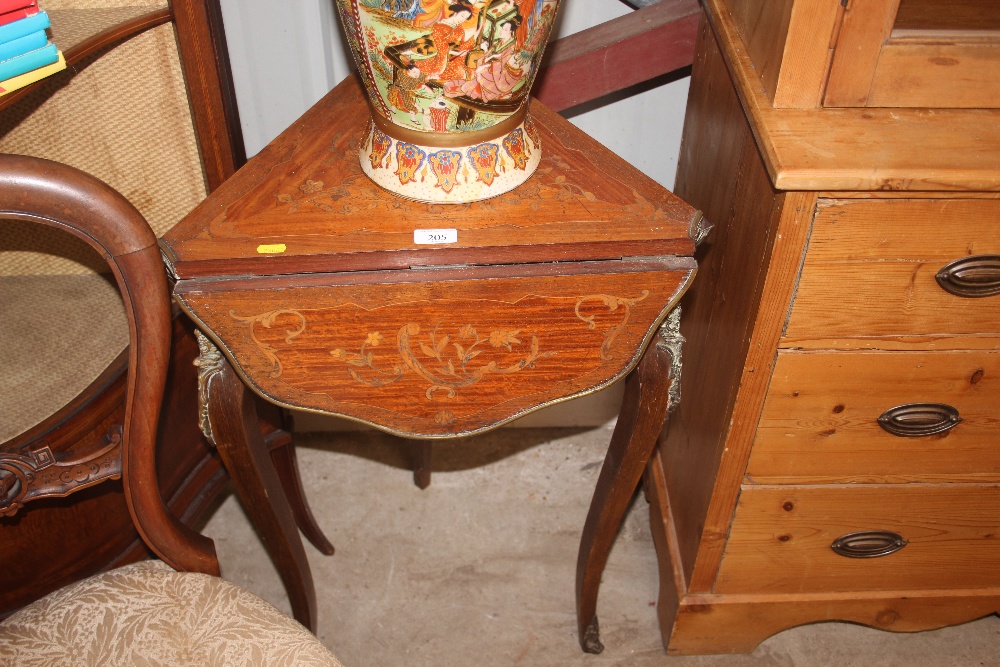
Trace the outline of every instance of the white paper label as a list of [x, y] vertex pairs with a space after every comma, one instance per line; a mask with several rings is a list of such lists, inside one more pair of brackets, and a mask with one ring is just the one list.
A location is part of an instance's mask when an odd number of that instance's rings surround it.
[[414, 244], [438, 244], [457, 243], [457, 229], [416, 229], [414, 232]]

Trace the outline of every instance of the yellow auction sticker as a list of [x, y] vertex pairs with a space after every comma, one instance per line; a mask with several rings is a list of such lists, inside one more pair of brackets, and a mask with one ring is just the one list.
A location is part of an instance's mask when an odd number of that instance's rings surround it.
[[262, 244], [257, 247], [257, 252], [260, 254], [278, 254], [286, 252], [286, 244]]

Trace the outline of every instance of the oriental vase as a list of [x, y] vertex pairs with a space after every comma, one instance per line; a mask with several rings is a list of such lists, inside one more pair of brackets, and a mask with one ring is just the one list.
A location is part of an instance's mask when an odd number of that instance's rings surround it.
[[359, 157], [362, 169], [375, 183], [405, 198], [434, 203], [464, 203], [493, 197], [517, 187], [533, 173], [542, 155], [539, 137], [527, 115], [528, 95], [554, 20], [559, 0], [463, 0], [451, 3], [446, 0], [336, 0], [345, 31], [366, 91], [372, 115], [361, 143]]

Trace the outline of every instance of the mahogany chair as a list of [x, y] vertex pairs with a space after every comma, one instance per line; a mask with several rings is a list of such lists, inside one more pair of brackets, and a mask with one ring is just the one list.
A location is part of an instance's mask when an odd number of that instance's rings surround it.
[[[156, 479], [155, 450], [157, 425], [167, 376], [170, 344], [170, 301], [156, 237], [135, 207], [104, 183], [76, 169], [55, 162], [23, 156], [0, 154], [0, 213], [6, 225], [10, 220], [46, 225], [70, 233], [88, 244], [107, 261], [121, 294], [129, 332], [129, 355], [123, 427], [105, 442], [93, 442], [64, 454], [43, 445], [22, 449], [0, 461], [0, 483], [2, 510], [11, 514], [37, 495], [68, 494], [110, 478], [123, 479], [127, 507], [133, 522], [146, 544], [174, 569], [218, 575], [218, 563], [212, 541], [183, 525], [165, 508]], [[5, 316], [12, 319], [22, 315], [12, 309]]]
[[[47, 593], [96, 573], [154, 555], [132, 522], [125, 488], [102, 468], [103, 453], [121, 440], [130, 353], [118, 291], [100, 274], [108, 268], [87, 244], [57, 229], [16, 220], [0, 226], [0, 285], [5, 313], [21, 302], [35, 318], [5, 319], [0, 329], [0, 350], [11, 353], [4, 359], [5, 383], [0, 392], [0, 517], [0, 618]], [[68, 70], [0, 98], [0, 152], [47, 158], [82, 170], [107, 183], [136, 207], [159, 237], [246, 162], [218, 0], [46, 0], [54, 42], [65, 52]], [[200, 351], [192, 323], [179, 315], [170, 326], [171, 348], [163, 415], [157, 427], [155, 460], [161, 492], [171, 512], [189, 526], [198, 520], [221, 494], [227, 477], [218, 455], [199, 427], [198, 371], [193, 363]], [[266, 404], [259, 411], [261, 428], [301, 526], [322, 551], [332, 553], [302, 499], [294, 451], [283, 413]], [[41, 475], [48, 461], [72, 461], [78, 466], [65, 478]], [[33, 476], [32, 495], [18, 498], [12, 486], [17, 469]]]
[[[29, 157], [0, 154], [0, 219], [49, 226], [72, 234], [94, 248], [107, 261], [122, 296], [129, 332], [128, 367], [123, 428], [109, 443], [100, 442], [72, 451], [70, 456], [39, 447], [25, 452], [22, 460], [8, 457], [0, 467], [0, 486], [7, 509], [27, 502], [34, 494], [51, 492], [53, 478], [59, 478], [66, 494], [116, 476], [123, 481], [127, 506], [135, 528], [149, 548], [178, 573], [158, 563], [137, 563], [82, 581], [28, 606], [0, 625], [0, 662], [7, 664], [96, 664], [194, 661], [204, 664], [210, 658], [232, 664], [250, 655], [254, 664], [339, 664], [307, 630], [251, 594], [212, 576], [219, 573], [212, 541], [180, 523], [164, 506], [157, 481], [155, 454], [157, 426], [167, 376], [170, 347], [170, 300], [157, 238], [135, 207], [104, 183], [80, 171], [55, 162]], [[10, 311], [4, 316], [15, 318], [22, 314]]]
[[[101, 571], [153, 555], [133, 525], [122, 483], [111, 478], [95, 485], [94, 479], [108, 476], [101, 457], [121, 441], [130, 353], [124, 313], [114, 283], [101, 274], [108, 268], [86, 242], [53, 228], [13, 219], [0, 226], [0, 286], [4, 320], [0, 335], [5, 377], [0, 400], [0, 618], [57, 588]], [[0, 152], [41, 157], [76, 167], [106, 182], [131, 202], [160, 236], [245, 161], [229, 74], [218, 0], [48, 0], [42, 4], [51, 17], [53, 41], [65, 52], [68, 70], [0, 98]], [[227, 477], [218, 456], [198, 429], [197, 369], [191, 364], [199, 352], [191, 323], [177, 316], [170, 323], [171, 356], [156, 457], [160, 490], [171, 512], [190, 525], [222, 492]], [[42, 476], [50, 461], [74, 461], [79, 467], [66, 479]], [[269, 437], [277, 445], [291, 443], [276, 412], [267, 416]], [[32, 495], [18, 498], [15, 469], [32, 476]], [[8, 308], [31, 316], [10, 319]]]

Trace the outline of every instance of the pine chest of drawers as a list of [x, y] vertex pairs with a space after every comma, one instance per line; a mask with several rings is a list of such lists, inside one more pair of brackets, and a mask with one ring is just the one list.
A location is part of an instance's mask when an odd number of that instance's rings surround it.
[[790, 6], [784, 56], [806, 11], [822, 14], [818, 3], [754, 3], [737, 0], [707, 0], [695, 60], [676, 193], [705, 212], [714, 229], [699, 260], [699, 280], [683, 302], [685, 346], [683, 400], [669, 423], [645, 480], [662, 572], [659, 611], [665, 643], [672, 654], [747, 652], [774, 632], [805, 623], [841, 619], [897, 632], [934, 628], [978, 618], [1000, 609], [1000, 111], [987, 109], [832, 108], [819, 93], [813, 106], [789, 93], [789, 83], [809, 79], [775, 74], [758, 34], [771, 13]]

